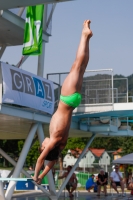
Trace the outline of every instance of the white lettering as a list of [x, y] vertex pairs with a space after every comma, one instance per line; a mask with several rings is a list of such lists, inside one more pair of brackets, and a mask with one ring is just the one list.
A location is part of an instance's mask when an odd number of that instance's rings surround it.
[[43, 101], [42, 107], [45, 107], [51, 109], [52, 107], [52, 103], [45, 100], [46, 101]]
[[19, 81], [20, 85], [18, 86], [16, 82], [16, 77], [17, 75], [20, 79], [20, 75], [16, 73], [15, 72], [13, 78], [15, 86], [19, 89], [22, 88], [22, 81]]
[[37, 85], [38, 83], [37, 88], [38, 86], [37, 90], [37, 94], [39, 94], [41, 92], [43, 95], [43, 91], [41, 86], [40, 85], [38, 81]]
[[39, 32], [41, 24], [41, 21], [39, 19], [38, 21], [34, 21], [34, 25], [36, 26], [36, 34], [37, 42], [39, 42]]
[[31, 84], [31, 80], [27, 77], [26, 78], [27, 87], [28, 91], [31, 91], [32, 92]]
[[[29, 47], [33, 45], [34, 44], [34, 40], [32, 30], [30, 19], [30, 17], [25, 19], [27, 20], [25, 22], [29, 24], [29, 39], [30, 37], [29, 42], [23, 44], [23, 47]], [[28, 34], [28, 33], [27, 32], [27, 34]]]
[[49, 86], [50, 85], [46, 84], [45, 85], [48, 89], [47, 97], [50, 99], [51, 99], [51, 96], [49, 96], [50, 91]]
[[27, 183], [25, 185], [28, 189], [28, 183]]

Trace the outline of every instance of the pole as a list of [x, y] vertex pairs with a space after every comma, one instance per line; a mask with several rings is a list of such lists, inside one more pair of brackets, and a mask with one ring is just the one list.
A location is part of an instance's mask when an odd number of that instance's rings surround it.
[[[45, 43], [46, 42], [42, 41], [42, 54], [38, 56], [38, 64], [37, 75], [41, 77], [43, 77], [44, 71], [44, 64], [45, 50]], [[44, 7], [44, 11], [43, 22], [43, 30], [46, 30], [46, 25], [47, 11], [47, 6], [45, 3]]]
[[[14, 178], [18, 177], [21, 171], [25, 161], [27, 155], [31, 145], [33, 139], [37, 129], [38, 125], [39, 124], [33, 124], [27, 138], [25, 142], [22, 150], [18, 161], [13, 174], [13, 177], [16, 177]], [[10, 200], [12, 197], [13, 192], [15, 188], [16, 182], [14, 181], [10, 181], [9, 185], [6, 192], [6, 196], [5, 194], [7, 200]]]
[[57, 198], [58, 197], [59, 197], [62, 191], [66, 185], [73, 173], [77, 167], [80, 161], [86, 152], [86, 151], [89, 147], [93, 141], [95, 137], [95, 134], [93, 133], [89, 141], [84, 149], [78, 159], [73, 167], [68, 175], [66, 179], [61, 186], [59, 191], [58, 192]]
[[[15, 167], [17, 164], [13, 159], [9, 156], [0, 148], [0, 154], [7, 160]], [[42, 186], [37, 184], [37, 183], [33, 181], [33, 182], [37, 187], [38, 185], [38, 188], [42, 190], [47, 196], [49, 196], [49, 192]], [[27, 178], [31, 178], [31, 175], [23, 169], [21, 171]]]
[[[2, 181], [0, 181], [0, 200], [5, 200], [5, 196], [4, 192], [3, 185]], [[1, 179], [1, 175], [0, 173], [0, 177]]]

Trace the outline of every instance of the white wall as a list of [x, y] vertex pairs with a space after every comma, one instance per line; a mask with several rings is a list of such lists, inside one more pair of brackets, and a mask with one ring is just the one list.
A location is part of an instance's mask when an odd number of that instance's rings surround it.
[[68, 154], [64, 157], [63, 162], [63, 167], [66, 168], [67, 168], [68, 165], [74, 165], [77, 159], [75, 158], [73, 157], [75, 156], [70, 156], [72, 155]]
[[110, 158], [109, 154], [105, 151], [99, 161], [99, 164], [103, 165], [101, 164], [106, 165], [104, 164], [109, 165], [110, 165]]
[[88, 151], [86, 155], [85, 154], [85, 158], [84, 156], [79, 163], [79, 167], [84, 168], [85, 166], [85, 168], [92, 165], [95, 160], [95, 158], [93, 154], [92, 155], [91, 151]]
[[[92, 155], [91, 151], [88, 151], [86, 155], [83, 157], [79, 163], [79, 167], [84, 168], [85, 166], [85, 168], [92, 165], [95, 160], [95, 158], [93, 154]], [[70, 150], [68, 150], [68, 154], [64, 157], [63, 162], [63, 167], [65, 168], [69, 165], [74, 165], [77, 160], [77, 158], [73, 158], [75, 157], [70, 155]]]

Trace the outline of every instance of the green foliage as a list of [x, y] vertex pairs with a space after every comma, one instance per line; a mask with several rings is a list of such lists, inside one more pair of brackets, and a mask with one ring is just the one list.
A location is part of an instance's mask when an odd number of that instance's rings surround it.
[[19, 153], [18, 148], [18, 143], [17, 145], [18, 141], [19, 140], [0, 140], [0, 148], [4, 150], [7, 154], [11, 154], [15, 156], [18, 156]]
[[[95, 138], [90, 147], [91, 148], [103, 148], [109, 151], [118, 150], [116, 149], [121, 148], [121, 139], [118, 137], [101, 137], [99, 138]], [[62, 152], [63, 155], [67, 155], [66, 154], [69, 149], [74, 149], [78, 148], [83, 149], [86, 145], [89, 140], [89, 138], [68, 138], [67, 144], [65, 148]]]
[[120, 138], [116, 137], [102, 137], [98, 138], [95, 138], [90, 147], [93, 148], [103, 148], [109, 151], [117, 150], [117, 149], [121, 147], [121, 145]]
[[[115, 151], [119, 149], [120, 148], [122, 148], [122, 155], [128, 154], [133, 152], [133, 137], [101, 137], [99, 138], [95, 138], [90, 147], [91, 148], [102, 148], [106, 150], [107, 151]], [[74, 149], [73, 150], [77, 148], [84, 149], [84, 148], [89, 140], [89, 138], [68, 138], [67, 144], [65, 148], [62, 152], [63, 156], [65, 156], [66, 155], [68, 150], [70, 149]]]
[[65, 156], [66, 155], [68, 150], [70, 149], [74, 149], [78, 148], [83, 149], [87, 143], [89, 139], [87, 138], [68, 138], [67, 144], [65, 148], [62, 152], [63, 155]]
[[122, 151], [121, 155], [125, 155], [131, 153], [133, 153], [133, 137], [124, 137], [121, 141], [121, 145]]
[[24, 140], [20, 140], [19, 142], [18, 140], [18, 147], [19, 153], [20, 153], [22, 149], [24, 144]]
[[[117, 78], [128, 78], [128, 91], [129, 89], [128, 93], [129, 91], [129, 96], [133, 96], [133, 74], [131, 75], [127, 77], [126, 77], [122, 75], [114, 75], [114, 79]], [[114, 88], [119, 88], [117, 89], [121, 88], [121, 92], [123, 87], [124, 88], [123, 93], [125, 89], [126, 89], [124, 85], [125, 85], [125, 81], [123, 80], [124, 81], [120, 80], [122, 81], [116, 80], [118, 81], [114, 81]]]
[[[40, 146], [38, 141], [36, 141], [32, 147], [31, 147], [29, 152], [26, 158], [26, 165], [31, 166], [32, 166], [36, 163], [38, 156], [39, 158], [39, 154], [38, 147]], [[23, 147], [24, 143], [24, 141], [23, 140], [22, 140], [18, 142], [18, 147], [20, 153]]]
[[133, 94], [133, 74], [129, 76], [128, 77], [128, 89], [130, 93], [131, 97]]

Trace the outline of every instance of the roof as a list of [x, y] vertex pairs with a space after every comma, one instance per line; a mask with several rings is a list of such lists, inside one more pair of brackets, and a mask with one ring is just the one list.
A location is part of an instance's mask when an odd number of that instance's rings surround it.
[[122, 151], [122, 149], [120, 148], [114, 152], [113, 151], [113, 155], [117, 155], [121, 153]]
[[93, 148], [89, 148], [89, 149], [93, 154], [94, 155], [97, 157], [101, 157], [102, 155], [105, 151], [105, 149], [101, 149]]
[[[71, 154], [75, 157], [78, 158], [82, 152], [84, 150], [77, 148], [75, 149], [70, 149]], [[89, 150], [89, 149], [85, 152], [87, 153]]]
[[[105, 149], [89, 148], [86, 152], [87, 153], [89, 151], [91, 151], [93, 155], [97, 157], [101, 157], [102, 155], [105, 151]], [[79, 157], [79, 156], [82, 152], [84, 150], [77, 148], [75, 149], [70, 149], [71, 154], [75, 157]]]

